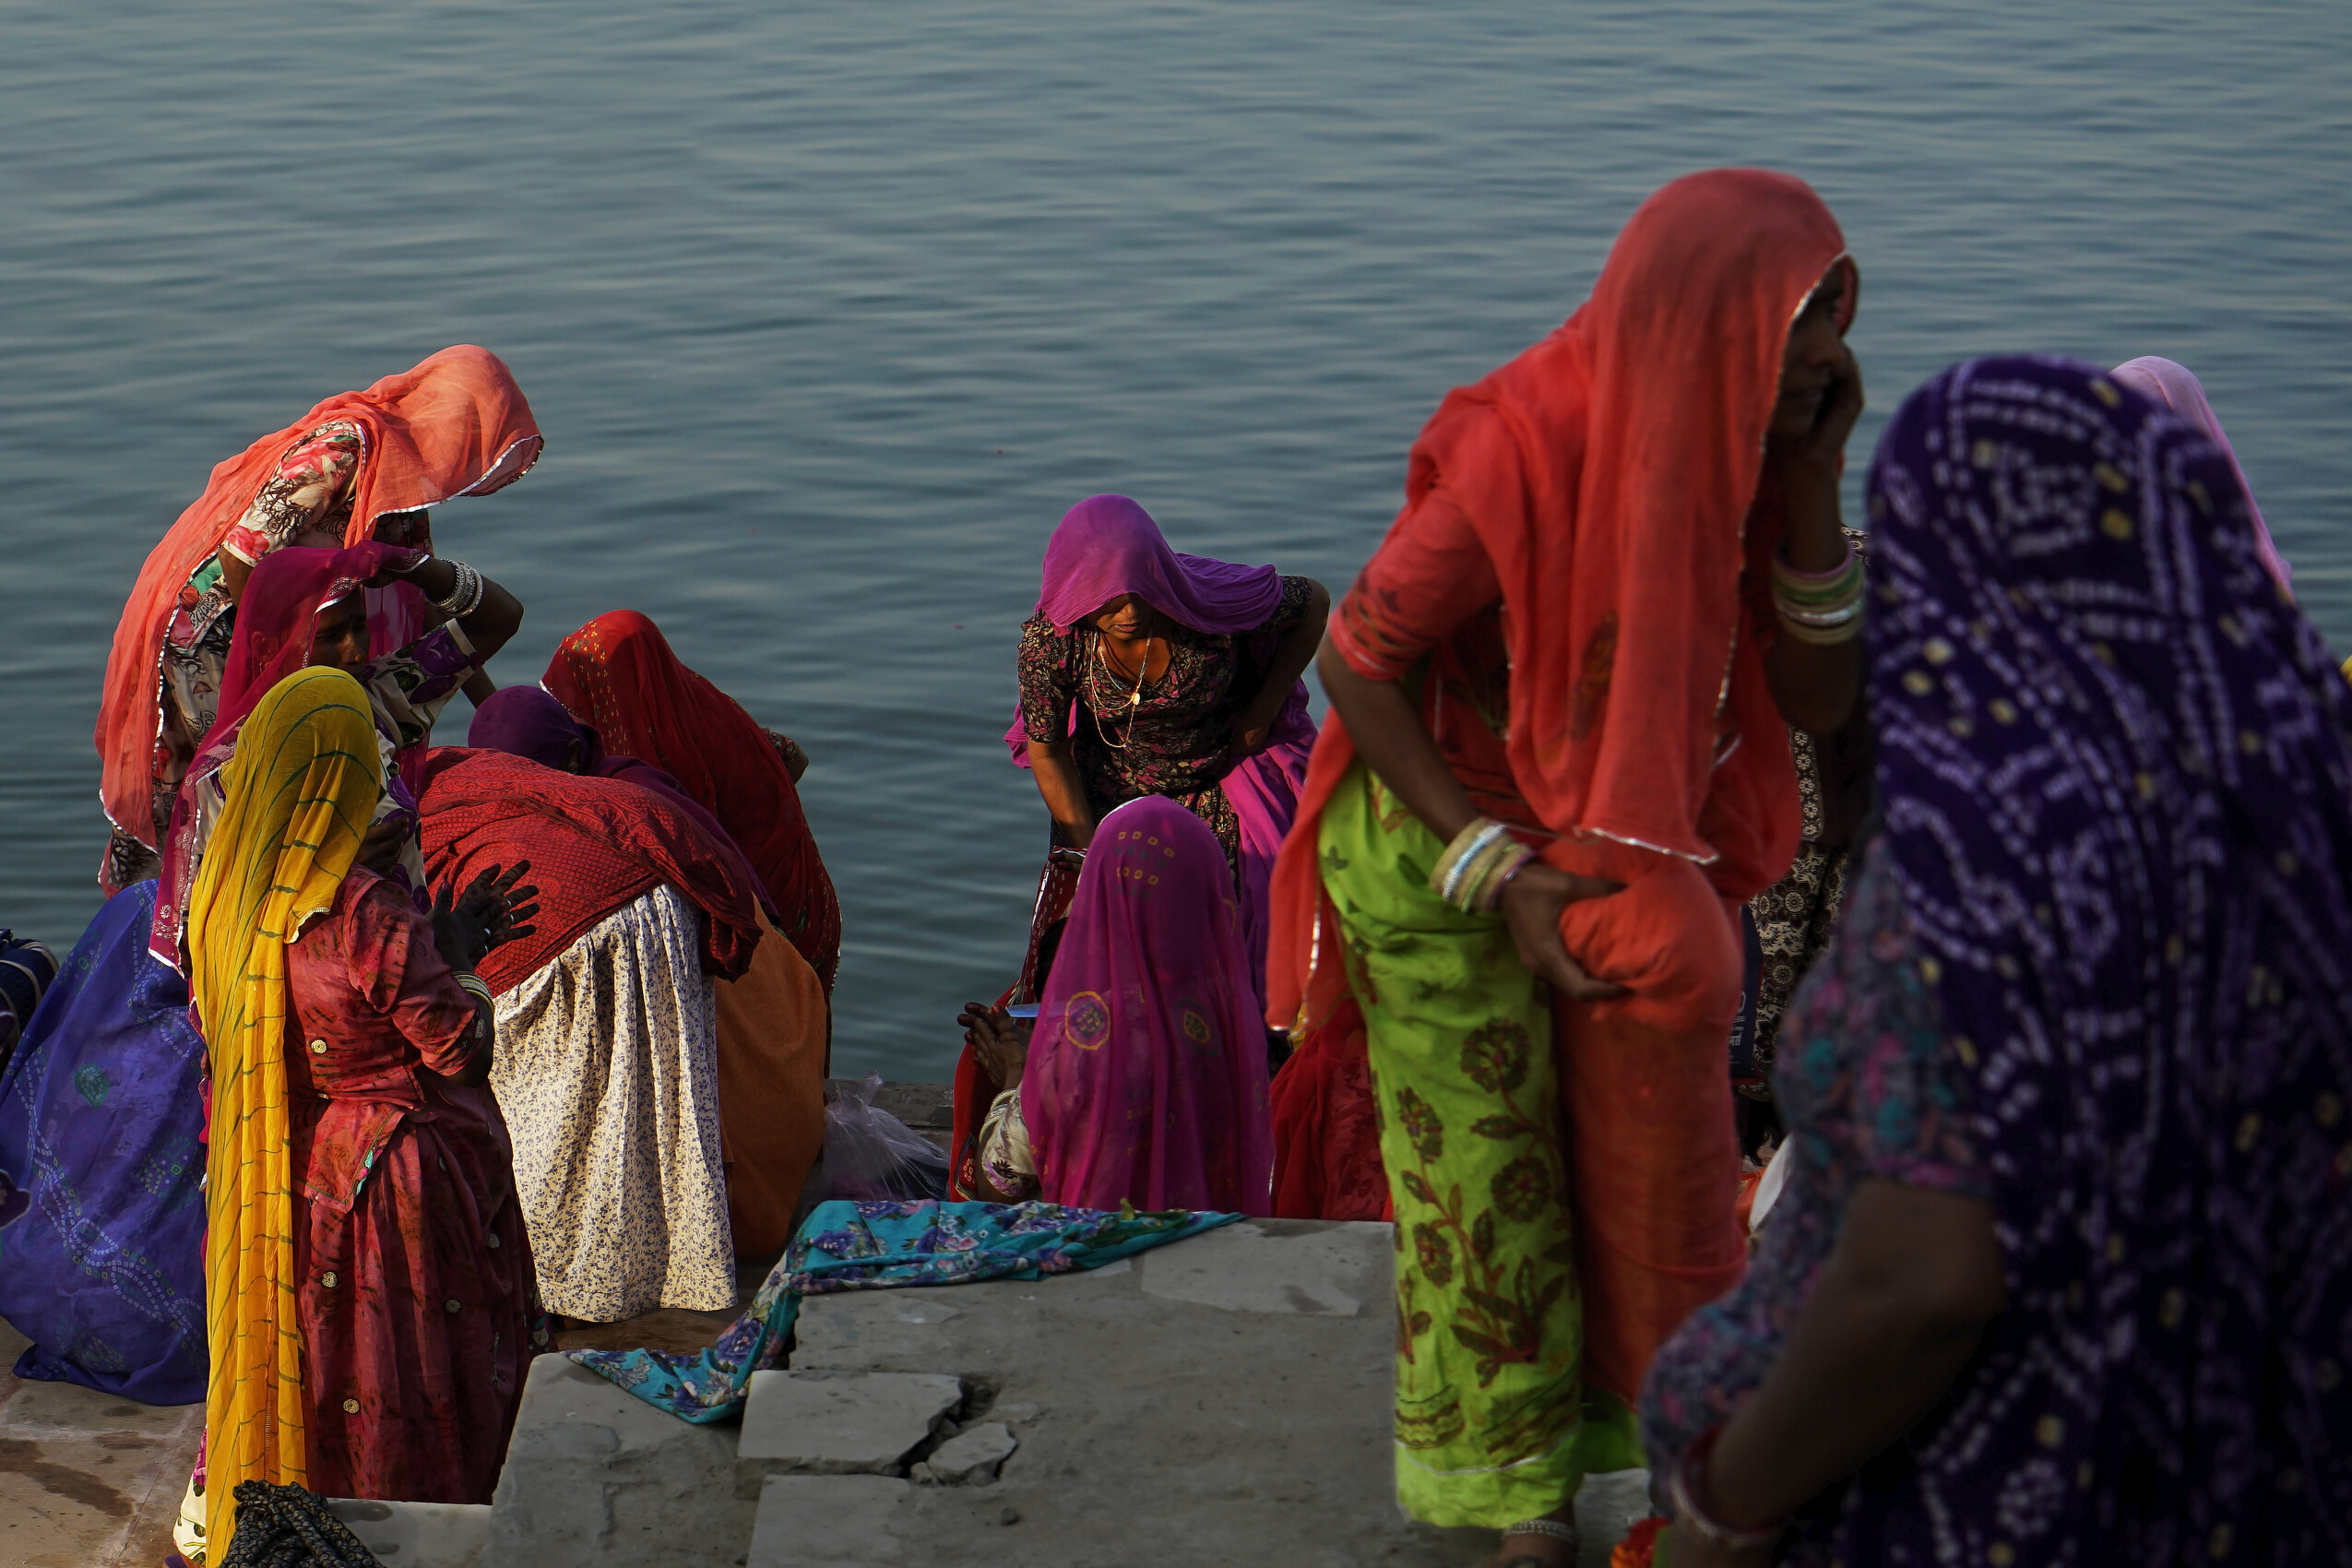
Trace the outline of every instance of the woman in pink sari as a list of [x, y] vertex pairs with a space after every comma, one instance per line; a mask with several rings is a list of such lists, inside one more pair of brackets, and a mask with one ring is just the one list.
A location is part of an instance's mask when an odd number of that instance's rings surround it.
[[1241, 938], [1233, 887], [1216, 837], [1197, 817], [1168, 799], [1149, 795], [1114, 809], [1099, 825], [1044, 992], [1033, 1040], [1025, 1046], [1015, 1032], [992, 1023], [973, 1033], [992, 1074], [1008, 1086], [990, 1106], [976, 1178], [980, 1195], [1004, 1202], [1031, 1198], [1089, 1208], [1205, 1209], [1268, 1214], [1273, 1155], [1264, 1040]]

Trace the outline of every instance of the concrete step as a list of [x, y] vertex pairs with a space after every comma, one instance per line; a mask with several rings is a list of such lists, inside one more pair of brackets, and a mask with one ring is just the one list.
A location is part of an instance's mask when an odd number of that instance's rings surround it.
[[390, 1503], [370, 1500], [331, 1499], [328, 1507], [352, 1531], [386, 1568], [481, 1568], [493, 1511], [491, 1505]]
[[[866, 1563], [983, 1568], [1026, 1563], [1196, 1565], [1279, 1562], [1289, 1568], [1468, 1568], [1493, 1550], [1492, 1532], [1434, 1529], [1404, 1519], [1394, 1502], [1392, 1227], [1266, 1219], [1237, 1224], [1097, 1270], [1045, 1279], [824, 1294], [802, 1301], [790, 1370], [755, 1373], [743, 1425], [690, 1426], [560, 1357], [533, 1363], [479, 1568], [836, 1568]], [[1579, 1501], [1587, 1568], [1599, 1568], [1627, 1525], [1645, 1512], [1642, 1472], [1592, 1479]]]

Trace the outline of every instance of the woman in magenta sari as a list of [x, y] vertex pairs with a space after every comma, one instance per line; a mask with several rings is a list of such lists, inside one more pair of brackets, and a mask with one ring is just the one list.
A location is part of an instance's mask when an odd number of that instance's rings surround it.
[[976, 1183], [982, 1196], [1008, 1202], [1029, 1198], [1093, 1208], [1205, 1209], [1268, 1214], [1273, 1153], [1263, 1033], [1240, 940], [1238, 911], [1216, 838], [1197, 818], [1174, 802], [1150, 795], [1114, 809], [1099, 825], [1046, 986], [1032, 1042], [986, 1019], [973, 1033], [992, 1074], [1008, 1086], [992, 1102], [981, 1136]]
[[1292, 817], [1313, 733], [1301, 675], [1321, 640], [1329, 596], [1314, 580], [1172, 552], [1146, 510], [1124, 495], [1098, 495], [1071, 509], [1048, 542], [1037, 611], [1024, 625], [1018, 657], [1020, 709], [1006, 739], [1017, 765], [1032, 769], [1062, 843], [1084, 849], [1104, 814], [1127, 801], [1156, 794], [1172, 799], [1210, 826], [1235, 874], [1255, 990], [1263, 990], [1265, 881]]
[[[1236, 891], [1251, 992], [1264, 1013], [1267, 893], [1274, 861], [1291, 825], [1314, 735], [1301, 673], [1320, 643], [1330, 599], [1315, 580], [1173, 552], [1146, 511], [1128, 497], [1108, 493], [1084, 500], [1063, 517], [1044, 552], [1040, 598], [1019, 640], [1019, 709], [1005, 738], [1016, 765], [1032, 769], [1053, 822], [1054, 849], [1040, 885], [1027, 957], [1014, 994], [1032, 998], [1038, 940], [1065, 912], [1075, 878], [1073, 867], [1106, 814], [1125, 802], [1156, 795], [1170, 799], [1205, 822], [1222, 849]], [[1002, 1088], [968, 1047], [956, 1069], [952, 1181], [966, 1190], [981, 1116]]]

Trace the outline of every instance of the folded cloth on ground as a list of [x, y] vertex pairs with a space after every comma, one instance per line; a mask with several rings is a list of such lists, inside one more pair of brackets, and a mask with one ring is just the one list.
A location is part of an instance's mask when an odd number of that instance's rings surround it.
[[740, 1410], [753, 1372], [778, 1364], [802, 1295], [909, 1286], [944, 1285], [995, 1278], [1027, 1279], [1091, 1268], [1240, 1219], [1240, 1214], [1179, 1210], [1157, 1213], [1086, 1209], [1042, 1203], [1011, 1204], [920, 1202], [830, 1202], [814, 1209], [743, 1315], [708, 1348], [693, 1357], [651, 1350], [572, 1351], [569, 1357], [647, 1402], [696, 1424], [714, 1422]]

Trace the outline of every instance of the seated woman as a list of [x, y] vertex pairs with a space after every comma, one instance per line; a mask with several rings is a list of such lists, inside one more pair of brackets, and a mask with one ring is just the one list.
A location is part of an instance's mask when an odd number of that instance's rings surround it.
[[208, 1556], [231, 1557], [235, 1486], [248, 1479], [304, 1485], [330, 1496], [461, 1503], [490, 1501], [530, 1358], [548, 1337], [530, 1300], [532, 1267], [497, 1105], [481, 1086], [493, 1055], [493, 1012], [474, 967], [501, 942], [529, 934], [529, 890], [513, 887], [520, 866], [438, 897], [428, 918], [370, 865], [365, 840], [384, 779], [369, 698], [345, 671], [307, 668], [275, 685], [250, 712], [244, 742], [224, 771], [225, 805], [193, 896], [188, 930], [191, 987], [209, 1060], [211, 1094], [206, 1238], [209, 1384], [206, 1411]]
[[1880, 828], [1860, 852], [1839, 932], [1785, 1021], [1776, 1089], [1790, 1134], [1790, 1172], [1742, 1285], [1691, 1317], [1657, 1354], [1643, 1395], [1644, 1436], [1676, 1516], [1661, 1560], [1690, 1563], [2295, 1562], [2352, 1560], [2352, 1407], [2337, 1389], [2352, 1312], [2346, 1095], [2352, 1093], [2352, 698], [2314, 629], [2273, 584], [2228, 462], [2217, 446], [2090, 365], [2007, 358], [1958, 365], [1910, 398], [1889, 422], [1869, 483], [1873, 538], [1870, 696], [1879, 739]]
[[151, 1405], [188, 1404], [204, 1397], [206, 1362], [203, 1280], [202, 1042], [188, 1020], [184, 979], [148, 952], [156, 884], [135, 883], [103, 905], [77, 945], [62, 978], [31, 1015], [18, 1050], [0, 1073], [0, 1314], [31, 1341], [16, 1364], [17, 1376], [72, 1382]]
[[968, 1011], [973, 1041], [1005, 1088], [993, 1101], [980, 1142], [977, 1195], [993, 1201], [1041, 1200], [1092, 1208], [1204, 1209], [1267, 1214], [1273, 1155], [1264, 1047], [1226, 863], [1211, 831], [1182, 805], [1150, 795], [1112, 810], [1099, 825], [1045, 985], [1032, 1043], [995, 1012]]
[[740, 705], [679, 659], [650, 619], [625, 609], [595, 618], [562, 642], [540, 683], [612, 751], [658, 767], [718, 822], [758, 873], [783, 932], [817, 973], [829, 998], [838, 966], [841, 932], [839, 903], [803, 812], [796, 784], [807, 758], [788, 738], [759, 726]]
[[[244, 716], [279, 680], [305, 667], [339, 668], [358, 679], [371, 702], [386, 781], [371, 832], [391, 856], [383, 873], [424, 908], [424, 871], [415, 847], [415, 782], [434, 721], [442, 709], [518, 629], [524, 611], [513, 596], [469, 566], [376, 543], [339, 551], [288, 547], [273, 552], [254, 570], [240, 599], [241, 612], [221, 683], [218, 718], [189, 764], [166, 838], [153, 932], [153, 951], [178, 968], [187, 898], [224, 797], [220, 776], [236, 750]], [[365, 594], [372, 586], [413, 588], [428, 598], [422, 635], [390, 653], [373, 657]]]
[[[522, 477], [543, 445], [527, 401], [504, 363], [482, 348], [460, 344], [362, 391], [339, 394], [215, 469], [204, 493], [185, 510], [146, 561], [124, 611], [108, 664], [98, 729], [104, 805], [113, 827], [99, 880], [109, 895], [159, 873], [159, 857], [188, 766], [215, 721], [239, 603], [253, 568], [271, 552], [289, 544], [333, 549], [370, 542], [430, 551], [430, 506], [458, 496], [488, 494]], [[422, 600], [404, 588], [387, 584], [366, 592], [371, 652], [385, 655], [412, 641], [424, 628]]]
[[613, 778], [643, 788], [669, 802], [736, 858], [743, 885], [757, 890], [762, 931], [750, 968], [738, 979], [715, 981], [718, 1078], [721, 1142], [733, 1246], [740, 1255], [777, 1253], [787, 1243], [802, 1182], [823, 1146], [824, 1088], [829, 1041], [829, 1004], [814, 970], [775, 927], [759, 878], [716, 820], [683, 792], [667, 773], [636, 758], [605, 754], [595, 729], [579, 724], [553, 696], [537, 686], [503, 688], [479, 707], [468, 734], [471, 748], [510, 754], [573, 776]]
[[[431, 754], [421, 795], [424, 855], [436, 882], [463, 882], [490, 866], [530, 861], [542, 890], [535, 934], [493, 953], [481, 972], [496, 1001], [501, 1049], [491, 1079], [513, 1137], [515, 1170], [546, 1307], [571, 1319], [609, 1323], [661, 1306], [721, 1311], [736, 1301], [714, 981], [742, 978], [766, 943], [757, 893], [736, 855], [661, 794], [616, 779], [573, 777], [503, 753], [446, 748]], [[763, 1241], [789, 1222], [803, 1170], [786, 1164], [754, 1174], [769, 1207], [752, 1217]], [[803, 1162], [819, 1140], [804, 1127], [774, 1137]], [[769, 1091], [778, 1099], [798, 1091], [790, 1082]], [[803, 1021], [814, 997], [792, 1000]]]

